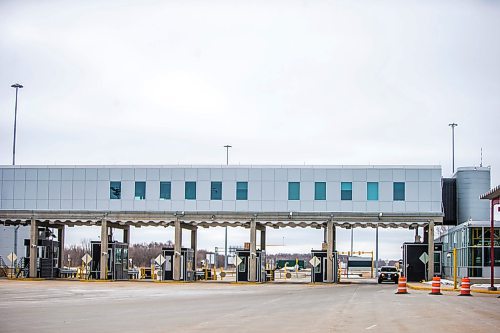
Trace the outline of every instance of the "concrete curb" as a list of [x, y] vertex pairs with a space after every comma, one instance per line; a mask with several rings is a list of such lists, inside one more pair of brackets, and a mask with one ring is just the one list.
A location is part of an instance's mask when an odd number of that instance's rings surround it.
[[[430, 291], [433, 289], [429, 286], [430, 287], [424, 286], [418, 286], [410, 284], [406, 284], [409, 289], [424, 291]], [[500, 295], [500, 291], [493, 291], [477, 289], [471, 289], [471, 292], [478, 293], [491, 294]], [[443, 291], [454, 292], [458, 292], [461, 290], [448, 287], [441, 287], [442, 292]]]

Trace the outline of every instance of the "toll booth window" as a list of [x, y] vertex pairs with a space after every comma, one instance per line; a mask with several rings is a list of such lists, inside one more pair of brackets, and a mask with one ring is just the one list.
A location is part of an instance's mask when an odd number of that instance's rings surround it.
[[196, 200], [196, 182], [188, 181], [186, 182], [185, 183], [185, 199], [188, 200]]
[[236, 200], [248, 200], [248, 182], [237, 182], [236, 191]]
[[222, 182], [218, 181], [214, 182], [211, 182], [211, 200], [222, 200]]
[[403, 182], [394, 182], [393, 185], [393, 200], [396, 201], [404, 201], [405, 199], [405, 183]]
[[244, 258], [241, 258], [241, 262], [238, 267], [238, 272], [242, 272], [242, 273], [246, 271], [246, 257], [242, 257]]
[[326, 182], [315, 182], [315, 200], [326, 200]]
[[123, 249], [120, 248], [115, 248], [115, 262], [119, 262], [121, 265], [122, 258], [122, 254], [121, 250]]
[[135, 200], [142, 200], [146, 199], [146, 182], [135, 182]]
[[289, 182], [288, 185], [288, 200], [300, 200], [300, 182]]
[[352, 200], [352, 182], [341, 182], [341, 200]]
[[160, 182], [160, 200], [170, 200], [171, 198], [171, 182]]
[[378, 182], [368, 182], [367, 185], [367, 200], [377, 200], [379, 199], [379, 195]]
[[121, 182], [117, 181], [111, 181], [110, 184], [110, 199], [121, 199]]
[[314, 273], [321, 273], [321, 263], [318, 264], [318, 265], [314, 267]]

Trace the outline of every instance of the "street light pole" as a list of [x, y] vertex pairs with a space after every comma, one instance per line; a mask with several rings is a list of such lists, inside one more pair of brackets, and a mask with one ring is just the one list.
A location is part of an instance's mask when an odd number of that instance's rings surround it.
[[23, 88], [23, 87], [21, 84], [17, 83], [12, 85], [11, 86], [11, 87], [16, 89], [15, 108], [14, 128], [13, 149], [13, 156], [12, 165], [15, 165], [15, 156], [16, 140], [17, 114], [17, 109], [18, 93], [18, 89]]
[[[227, 225], [225, 228], [225, 242], [224, 261], [224, 269], [227, 270], [228, 259], [227, 254]], [[230, 145], [226, 145], [224, 146], [226, 149], [226, 165], [228, 165], [229, 159], [229, 148], [233, 147]]]
[[455, 156], [454, 151], [455, 153], [454, 144], [454, 130], [457, 125], [458, 127], [458, 124], [454, 123], [450, 123], [449, 125], [452, 129], [452, 170], [453, 174], [455, 171]]

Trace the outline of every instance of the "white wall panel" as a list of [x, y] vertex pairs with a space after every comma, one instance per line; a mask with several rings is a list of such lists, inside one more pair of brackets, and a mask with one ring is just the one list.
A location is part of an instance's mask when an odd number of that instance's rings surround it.
[[26, 170], [24, 169], [16, 169], [14, 173], [14, 180], [25, 180], [26, 178]]
[[366, 182], [367, 176], [367, 170], [365, 169], [354, 169], [353, 171], [353, 175], [352, 180], [355, 182]]
[[248, 199], [251, 200], [261, 200], [261, 184], [262, 183], [253, 181], [248, 183]]
[[227, 200], [229, 201], [236, 200], [236, 183], [233, 179], [233, 181], [223, 181], [222, 184], [222, 198], [225, 202]]
[[341, 170], [339, 169], [327, 169], [327, 179], [328, 181], [337, 182], [337, 181], [340, 182], [341, 176]]
[[172, 200], [184, 200], [185, 196], [185, 182], [183, 181], [171, 181], [171, 196]]
[[2, 180], [5, 181], [14, 181], [15, 179], [15, 173], [13, 169], [4, 169], [2, 175], [3, 173]]
[[105, 180], [99, 180], [101, 181], [97, 181], [97, 199], [101, 200], [105, 200], [109, 201], [110, 199], [110, 182]]
[[285, 168], [277, 168], [279, 169], [275, 169], [275, 181], [279, 181], [286, 182], [288, 179], [288, 170]]
[[70, 181], [65, 180], [61, 181], [61, 199], [67, 199], [71, 200], [73, 196], [73, 182], [71, 181]]
[[234, 169], [224, 169], [222, 170], [223, 174], [222, 180], [227, 181], [229, 181], [234, 182], [236, 179], [236, 170]]
[[412, 182], [406, 182], [405, 185], [405, 201], [418, 201], [419, 197], [419, 183], [414, 181], [410, 181]]
[[121, 183], [121, 199], [126, 200], [134, 200], [135, 194], [135, 183], [134, 181], [124, 180]]
[[391, 169], [380, 169], [379, 172], [380, 181], [393, 181], [393, 170]]
[[49, 200], [47, 199], [40, 199], [38, 200], [37, 201], [37, 209], [47, 210], [49, 206]]
[[110, 175], [110, 170], [106, 168], [99, 168], [98, 170], [97, 179], [100, 181], [109, 181]]
[[262, 189], [261, 188], [262, 197], [261, 195], [262, 200], [270, 201], [274, 201], [275, 198], [274, 193], [274, 185], [275, 183], [271, 181], [264, 181], [261, 183]]
[[25, 199], [36, 199], [37, 197], [38, 188], [38, 184], [36, 180], [28, 180], [26, 181], [25, 194]]
[[296, 182], [300, 181], [301, 174], [301, 170], [296, 168], [290, 168], [292, 169], [288, 169], [288, 181], [291, 182]]
[[[37, 169], [26, 169], [26, 180], [38, 180], [38, 174]], [[72, 178], [72, 174], [71, 172], [71, 176], [70, 180]]]
[[242, 169], [238, 169], [240, 168], [236, 169], [236, 181], [248, 181], [249, 179], [249, 169], [246, 168]]
[[26, 182], [23, 180], [19, 180], [14, 182], [14, 199], [24, 199], [25, 197]]
[[421, 181], [420, 183], [419, 181], [419, 201], [431, 201], [432, 194], [431, 191], [431, 182], [429, 181], [430, 182], [424, 181], [426, 182]]
[[97, 181], [86, 181], [85, 184], [85, 199], [91, 199], [95, 200], [97, 197]]
[[362, 182], [356, 181], [352, 183], [352, 200], [355, 201], [366, 201], [367, 199], [367, 188], [366, 182]]
[[86, 169], [85, 170], [85, 180], [93, 181], [97, 181], [97, 169], [95, 168], [88, 168]]
[[[43, 169], [38, 169], [37, 176], [37, 180], [49, 181], [49, 169], [41, 168]], [[4, 175], [5, 177], [5, 174]]]
[[52, 180], [50, 181], [49, 182], [49, 199], [61, 199], [60, 186], [61, 188], [61, 181]]
[[118, 181], [122, 180], [122, 170], [119, 168], [110, 169], [110, 176], [109, 180], [112, 181]]
[[[74, 181], [73, 184], [73, 193], [72, 197], [74, 200], [76, 199], [80, 200], [85, 198], [85, 182], [83, 181]], [[41, 182], [39, 180], [39, 187]]]
[[147, 179], [147, 169], [143, 168], [135, 168], [134, 171], [135, 176], [134, 180], [137, 181], [146, 181]]
[[62, 170], [57, 168], [51, 168], [49, 171], [49, 180], [61, 180], [61, 178]]
[[314, 171], [314, 181], [319, 181], [326, 182], [327, 180], [327, 174], [326, 169], [313, 169]]
[[48, 199], [49, 197], [49, 181], [47, 180], [40, 181], [39, 179], [37, 187], [37, 199]]
[[310, 182], [314, 181], [314, 169], [301, 169], [301, 182]]
[[275, 180], [274, 169], [268, 168], [264, 169], [262, 169], [261, 177], [262, 181], [273, 181]]
[[406, 173], [405, 169], [393, 169], [393, 181], [396, 182], [405, 182], [406, 180]]
[[301, 182], [300, 187], [300, 197], [301, 201], [310, 201], [314, 200], [315, 196], [315, 185], [313, 181], [309, 181], [311, 182]]
[[379, 182], [379, 201], [392, 201], [393, 199], [393, 183], [391, 182]]

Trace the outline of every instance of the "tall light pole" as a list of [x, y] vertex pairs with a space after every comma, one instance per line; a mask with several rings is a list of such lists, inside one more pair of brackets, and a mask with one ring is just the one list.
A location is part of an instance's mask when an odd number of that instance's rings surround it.
[[12, 85], [11, 86], [11, 87], [16, 89], [15, 108], [14, 130], [13, 149], [13, 156], [12, 165], [15, 165], [15, 157], [16, 139], [16, 131], [17, 113], [17, 109], [18, 93], [18, 89], [23, 88], [23, 87], [21, 84], [17, 83]]
[[458, 127], [458, 124], [454, 123], [450, 123], [449, 125], [452, 129], [452, 171], [454, 174], [455, 170], [455, 162], [454, 145], [454, 130], [457, 125]]
[[[227, 225], [225, 228], [225, 242], [224, 261], [224, 269], [227, 270], [228, 259], [227, 254]], [[228, 165], [229, 159], [229, 148], [233, 147], [230, 145], [226, 145], [224, 146], [226, 149], [226, 165]]]

